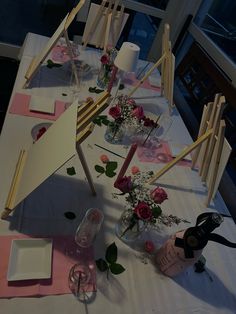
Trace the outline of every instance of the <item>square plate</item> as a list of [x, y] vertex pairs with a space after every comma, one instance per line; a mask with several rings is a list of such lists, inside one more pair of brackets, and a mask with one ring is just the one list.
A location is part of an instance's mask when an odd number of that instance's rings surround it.
[[32, 95], [30, 100], [29, 109], [31, 111], [39, 112], [49, 114], [55, 115], [55, 100], [52, 98], [40, 96]]
[[52, 247], [52, 239], [45, 238], [43, 239], [17, 239], [12, 241], [11, 249], [8, 268], [7, 279], [9, 281], [23, 280], [34, 279], [45, 279], [51, 277], [51, 269]]

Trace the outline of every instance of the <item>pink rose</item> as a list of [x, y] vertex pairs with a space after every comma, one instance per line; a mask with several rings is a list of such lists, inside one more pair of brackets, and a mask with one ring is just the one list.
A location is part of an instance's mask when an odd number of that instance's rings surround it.
[[108, 64], [109, 62], [109, 56], [106, 54], [104, 54], [101, 58], [100, 60], [102, 64]]
[[127, 105], [132, 106], [136, 106], [136, 103], [134, 99], [130, 98], [127, 100]]
[[104, 154], [105, 155], [102, 155], [101, 154], [100, 159], [103, 163], [107, 163], [109, 160], [108, 156]]
[[152, 254], [155, 250], [155, 246], [153, 242], [151, 241], [145, 241], [144, 248], [147, 253]]
[[121, 115], [121, 108], [117, 105], [115, 106], [114, 106], [109, 109], [109, 113], [114, 119], [118, 119]]
[[152, 191], [151, 191], [150, 195], [152, 199], [153, 199], [155, 203], [160, 204], [165, 200], [168, 199], [167, 192], [166, 194], [165, 190], [159, 187], [157, 187], [157, 188]]
[[151, 219], [152, 217], [152, 211], [150, 207], [144, 202], [140, 202], [134, 209], [134, 211], [138, 217], [139, 219], [146, 220], [146, 221]]
[[134, 175], [140, 172], [140, 169], [136, 166], [132, 166], [131, 171], [132, 174]]
[[143, 119], [144, 115], [144, 112], [142, 107], [141, 106], [137, 106], [135, 109], [134, 108], [132, 112], [133, 116], [134, 116], [138, 119], [141, 120], [139, 119]]
[[128, 177], [124, 176], [124, 177], [117, 179], [114, 184], [114, 187], [118, 189], [122, 192], [125, 193], [129, 193], [132, 189], [132, 183], [131, 176]]

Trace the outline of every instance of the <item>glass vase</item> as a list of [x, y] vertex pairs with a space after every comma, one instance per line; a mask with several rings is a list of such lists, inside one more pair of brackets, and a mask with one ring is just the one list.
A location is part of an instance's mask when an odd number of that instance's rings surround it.
[[120, 125], [113, 123], [109, 123], [106, 130], [105, 135], [105, 137], [104, 135], [106, 141], [112, 144], [118, 144], [122, 143], [124, 134], [123, 126], [122, 128], [121, 125]]
[[119, 220], [116, 225], [115, 230], [116, 234], [122, 241], [127, 242], [132, 242], [139, 239], [139, 238], [145, 229], [145, 225], [143, 221], [141, 220], [136, 220], [135, 222], [133, 215], [133, 211], [131, 210], [125, 210], [122, 214]]

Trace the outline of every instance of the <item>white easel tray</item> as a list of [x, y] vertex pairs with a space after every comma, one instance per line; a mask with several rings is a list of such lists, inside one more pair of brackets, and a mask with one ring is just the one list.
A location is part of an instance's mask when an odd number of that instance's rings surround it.
[[7, 278], [8, 281], [24, 280], [35, 279], [46, 279], [51, 277], [51, 269], [52, 247], [52, 239], [45, 238], [43, 239], [36, 238], [38, 239], [17, 239], [12, 241], [8, 267]]

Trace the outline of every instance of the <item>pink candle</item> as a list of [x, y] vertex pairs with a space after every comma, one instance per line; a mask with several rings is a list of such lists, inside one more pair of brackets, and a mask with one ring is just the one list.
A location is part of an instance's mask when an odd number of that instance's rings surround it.
[[112, 74], [108, 85], [107, 91], [110, 95], [111, 90], [113, 86], [113, 84], [115, 80], [118, 69], [116, 66], [113, 66]]
[[117, 180], [123, 177], [125, 174], [133, 157], [135, 153], [137, 148], [137, 144], [135, 143], [136, 144], [132, 144], [129, 151], [127, 156], [125, 160], [117, 177]]

